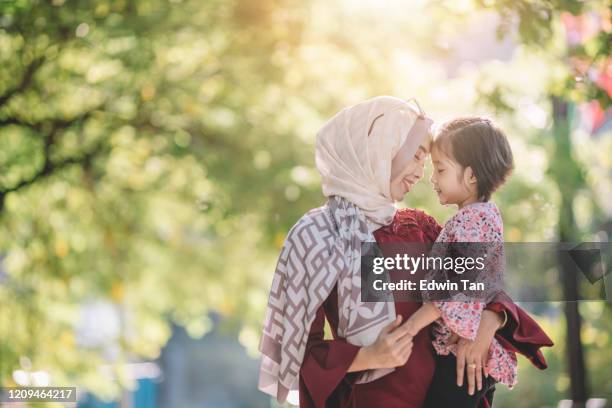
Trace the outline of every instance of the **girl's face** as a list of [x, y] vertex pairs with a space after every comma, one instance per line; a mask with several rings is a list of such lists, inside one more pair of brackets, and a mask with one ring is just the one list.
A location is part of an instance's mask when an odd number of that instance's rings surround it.
[[430, 142], [428, 138], [424, 143], [420, 145], [411, 161], [404, 168], [390, 183], [390, 189], [391, 197], [394, 202], [401, 201], [404, 197], [411, 189], [423, 176], [425, 161], [429, 153]]
[[434, 167], [430, 181], [432, 182], [434, 189], [437, 193], [441, 205], [456, 204], [461, 208], [465, 205], [476, 201], [477, 191], [477, 187], [476, 180], [470, 167], [464, 168], [458, 163], [450, 158], [439, 149], [434, 147], [431, 152], [432, 163]]

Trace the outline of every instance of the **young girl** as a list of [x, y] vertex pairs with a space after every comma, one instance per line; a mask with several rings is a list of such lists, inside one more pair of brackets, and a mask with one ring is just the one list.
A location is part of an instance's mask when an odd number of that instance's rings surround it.
[[[513, 167], [513, 156], [505, 135], [488, 120], [480, 118], [460, 118], [445, 124], [434, 141], [431, 153], [434, 170], [431, 181], [442, 205], [454, 204], [458, 206], [458, 211], [445, 225], [437, 239], [436, 243], [471, 242], [503, 244], [503, 225], [499, 210], [489, 199], [494, 191], [505, 182]], [[504, 349], [495, 338], [489, 350], [488, 361], [468, 364], [468, 376], [471, 370], [482, 370], [485, 374], [482, 388], [472, 395], [468, 394], [466, 385], [459, 389], [456, 384], [456, 354], [458, 337], [475, 340], [485, 302], [479, 301], [437, 301], [427, 302], [406, 321], [408, 331], [414, 334], [434, 321], [433, 344], [437, 354], [436, 370], [426, 402], [427, 407], [476, 407], [484, 395], [499, 381], [511, 388], [516, 384], [517, 364], [515, 353]]]

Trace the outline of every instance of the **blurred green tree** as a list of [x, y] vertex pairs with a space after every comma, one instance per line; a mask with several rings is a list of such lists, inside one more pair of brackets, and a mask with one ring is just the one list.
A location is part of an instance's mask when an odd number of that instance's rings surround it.
[[[269, 59], [279, 42], [288, 53], [300, 34], [300, 7], [294, 7], [294, 15], [282, 15], [282, 1], [187, 2], [156, 0], [128, 1], [50, 1], [20, 0], [0, 3], [0, 214], [2, 218], [0, 288], [0, 384], [14, 384], [12, 374], [15, 369], [48, 371], [56, 384], [81, 384], [108, 397], [127, 384], [119, 364], [134, 358], [155, 358], [169, 336], [169, 319], [184, 325], [194, 337], [204, 334], [209, 324], [205, 313], [211, 308], [231, 314], [237, 309], [245, 289], [257, 282], [254, 270], [242, 270], [244, 259], [257, 258], [261, 238], [258, 205], [275, 203], [273, 196], [261, 194], [260, 187], [274, 172], [293, 168], [295, 145], [278, 143], [284, 136], [280, 131], [266, 142], [276, 150], [273, 158], [258, 138], [273, 133], [274, 124], [265, 125], [269, 112], [262, 112], [256, 101], [268, 93], [281, 69]], [[90, 343], [79, 331], [90, 324], [86, 310], [100, 300], [111, 303], [120, 326], [98, 342]], [[103, 381], [98, 366], [108, 363], [119, 381]], [[278, 109], [285, 103], [279, 97], [264, 105], [271, 110]], [[103, 316], [98, 323], [103, 334], [114, 314]], [[253, 151], [259, 151], [255, 164], [269, 172], [253, 172]]]

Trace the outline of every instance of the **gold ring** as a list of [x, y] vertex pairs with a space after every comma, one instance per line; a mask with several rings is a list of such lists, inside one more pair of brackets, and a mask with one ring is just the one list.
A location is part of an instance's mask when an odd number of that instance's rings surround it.
[[470, 363], [472, 364], [468, 364], [468, 368], [474, 369], [476, 368], [476, 364], [474, 363]]

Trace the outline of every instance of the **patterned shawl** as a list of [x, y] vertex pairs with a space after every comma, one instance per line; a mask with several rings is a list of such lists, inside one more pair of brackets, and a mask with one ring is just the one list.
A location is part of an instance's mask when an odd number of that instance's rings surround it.
[[[320, 305], [326, 300], [334, 286], [338, 284], [339, 314], [338, 334], [352, 344], [364, 346], [373, 343], [383, 327], [395, 318], [394, 302], [360, 302], [361, 282], [360, 272], [361, 262], [361, 242], [375, 242], [365, 217], [359, 208], [344, 198], [332, 196], [324, 206], [309, 211], [290, 230], [280, 254], [273, 280], [259, 349], [262, 353], [259, 383], [260, 390], [273, 396], [281, 403], [285, 401], [290, 390], [298, 390], [298, 377], [304, 354], [311, 324]], [[356, 383], [369, 382], [381, 377], [394, 369], [365, 370], [360, 376]]]

